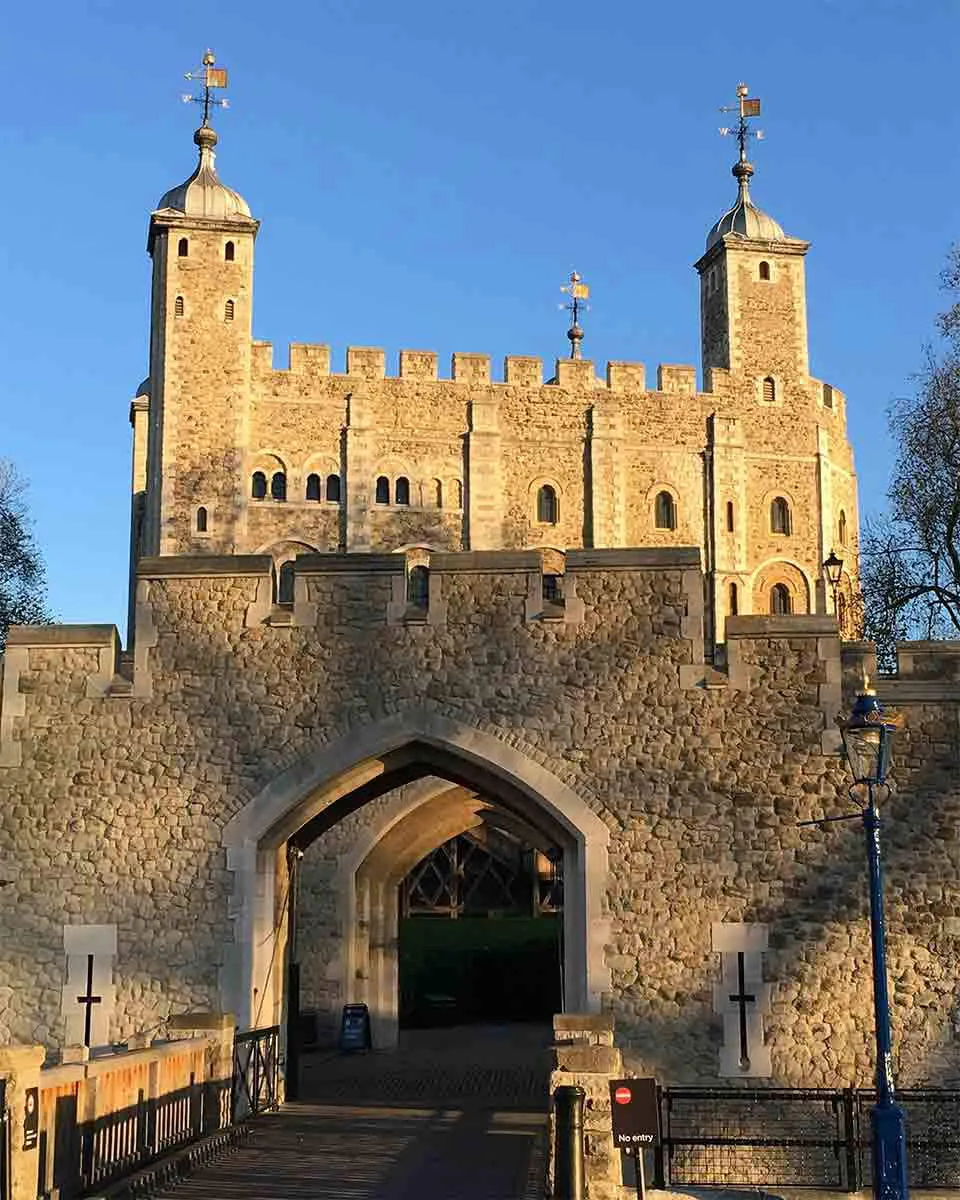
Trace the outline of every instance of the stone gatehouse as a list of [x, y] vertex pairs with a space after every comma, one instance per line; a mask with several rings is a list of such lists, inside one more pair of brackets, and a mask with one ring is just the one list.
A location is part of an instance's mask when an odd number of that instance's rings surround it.
[[[857, 825], [798, 825], [849, 806], [835, 719], [874, 667], [870, 647], [838, 637], [844, 622], [819, 566], [833, 547], [847, 560], [839, 598], [856, 593], [857, 498], [842, 395], [808, 375], [803, 263], [806, 247], [753, 205], [741, 163], [738, 200], [710, 232], [700, 271], [705, 391], [696, 391], [694, 368], [663, 366], [649, 391], [640, 364], [610, 363], [604, 383], [585, 359], [562, 360], [544, 384], [539, 360], [511, 357], [497, 382], [484, 355], [454, 355], [452, 380], [437, 379], [435, 354], [402, 351], [398, 378], [386, 378], [382, 351], [350, 349], [344, 375], [331, 374], [327, 347], [293, 347], [286, 371], [251, 334], [255, 222], [242, 198], [219, 182], [213, 165], [214, 131], [202, 126], [195, 174], [163, 197], [150, 225], [153, 284], [150, 373], [134, 401], [133, 543], [128, 647], [112, 626], [18, 627], [9, 632], [0, 697], [0, 1041], [78, 1042], [89, 1011], [93, 1042], [123, 1041], [163, 1030], [171, 1016], [203, 1008], [235, 1012], [244, 1027], [283, 1019], [291, 846], [305, 854], [298, 906], [305, 1001], [334, 1015], [350, 1000], [369, 1004], [379, 1046], [397, 1036], [397, 885], [409, 868], [451, 837], [496, 821], [563, 859], [563, 1006], [613, 1012], [629, 1065], [671, 1082], [749, 1076], [802, 1085], [867, 1083], [872, 1069], [865, 867]], [[903, 646], [899, 673], [880, 688], [907, 715], [887, 814], [891, 969], [904, 1077], [937, 1080], [958, 1075], [958, 663], [954, 645]], [[749, 1045], [736, 1037], [744, 1010]]]

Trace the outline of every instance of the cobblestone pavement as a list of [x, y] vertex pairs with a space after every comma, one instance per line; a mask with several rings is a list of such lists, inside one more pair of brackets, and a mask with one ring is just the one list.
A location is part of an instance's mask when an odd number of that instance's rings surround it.
[[402, 1200], [540, 1200], [544, 1178], [549, 1027], [462, 1027], [448, 1030], [410, 1032], [397, 1051], [348, 1056], [315, 1054], [305, 1060], [300, 1101], [259, 1120], [250, 1143], [165, 1193], [175, 1200]]

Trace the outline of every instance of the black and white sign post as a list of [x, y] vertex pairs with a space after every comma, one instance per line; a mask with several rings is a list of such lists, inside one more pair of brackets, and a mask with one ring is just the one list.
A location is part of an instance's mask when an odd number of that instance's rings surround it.
[[643, 1159], [643, 1152], [646, 1146], [656, 1146], [660, 1144], [659, 1109], [656, 1080], [652, 1078], [610, 1080], [610, 1089], [613, 1138], [616, 1147], [636, 1159], [636, 1182], [638, 1199], [643, 1200], [645, 1193]]

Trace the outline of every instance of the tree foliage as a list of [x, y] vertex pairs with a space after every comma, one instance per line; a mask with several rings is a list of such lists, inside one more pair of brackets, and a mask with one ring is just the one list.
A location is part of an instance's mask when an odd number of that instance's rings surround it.
[[[889, 513], [865, 523], [860, 550], [866, 636], [877, 643], [881, 666], [893, 666], [895, 641], [912, 638], [931, 639], [960, 637], [960, 303], [955, 301], [937, 322], [944, 341], [939, 349], [929, 349], [913, 396], [895, 401], [887, 413], [897, 448], [896, 461], [888, 493]], [[952, 251], [942, 278], [946, 290], [960, 297], [960, 246]]]
[[4, 645], [8, 626], [15, 624], [46, 623], [49, 619], [45, 603], [45, 575], [42, 559], [34, 541], [25, 499], [26, 484], [9, 461], [0, 460], [0, 651]]

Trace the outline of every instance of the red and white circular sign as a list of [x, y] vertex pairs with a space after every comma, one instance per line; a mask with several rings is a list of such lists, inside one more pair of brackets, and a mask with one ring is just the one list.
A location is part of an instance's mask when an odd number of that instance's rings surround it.
[[619, 1104], [629, 1104], [632, 1098], [632, 1094], [629, 1088], [622, 1086], [615, 1089], [614, 1096], [615, 1102]]

